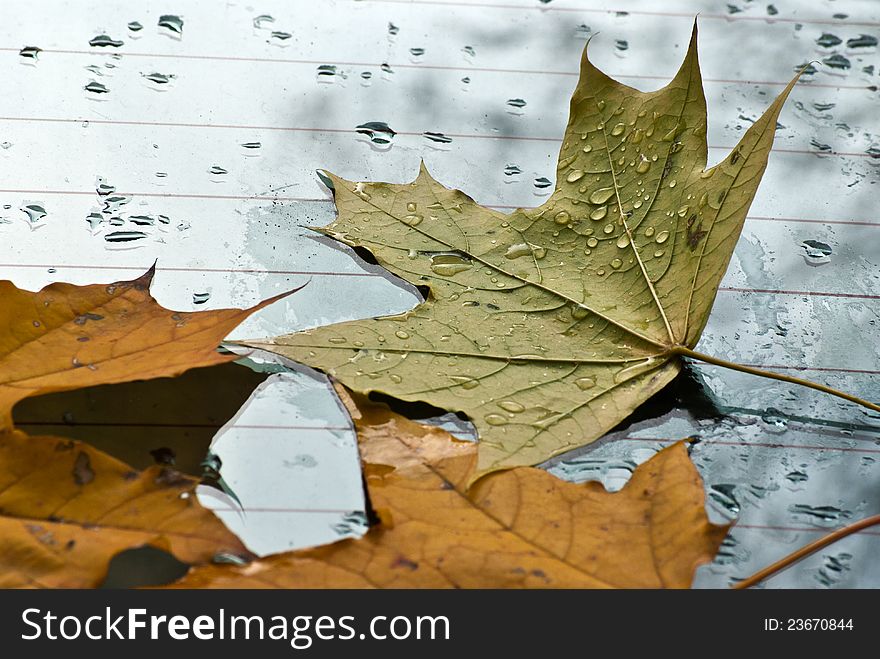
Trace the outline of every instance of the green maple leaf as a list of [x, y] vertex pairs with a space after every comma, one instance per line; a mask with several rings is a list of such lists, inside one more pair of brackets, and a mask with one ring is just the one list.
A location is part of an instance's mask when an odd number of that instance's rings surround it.
[[463, 192], [446, 188], [433, 179], [423, 164], [416, 181], [406, 184], [351, 182], [328, 173], [339, 219], [320, 231], [346, 244], [368, 249], [381, 265], [407, 281], [431, 289], [427, 299], [409, 313], [328, 326], [247, 344], [270, 350], [322, 370], [359, 392], [379, 391], [407, 401], [422, 401], [470, 416], [480, 435], [478, 475], [497, 469], [534, 464], [597, 439], [673, 379], [699, 339], [765, 167], [781, 107], [797, 79], [791, 82], [722, 162], [707, 170], [706, 107], [697, 56], [696, 25], [684, 62], [674, 79], [660, 91], [644, 93], [616, 82], [593, 66], [585, 51], [559, 158], [556, 191], [542, 206], [506, 215], [478, 205]]

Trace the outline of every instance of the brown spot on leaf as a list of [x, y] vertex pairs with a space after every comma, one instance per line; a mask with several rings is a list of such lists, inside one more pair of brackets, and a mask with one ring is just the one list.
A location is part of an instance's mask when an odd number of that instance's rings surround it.
[[72, 472], [73, 478], [76, 484], [82, 486], [91, 483], [95, 478], [95, 473], [91, 466], [89, 455], [83, 451], [80, 451], [75, 460]]
[[696, 215], [692, 215], [688, 220], [687, 225], [687, 243], [692, 252], [695, 250], [698, 244], [709, 232], [702, 230], [702, 221], [696, 222], [696, 228], [693, 226], [696, 221]]
[[179, 471], [169, 467], [162, 467], [154, 480], [156, 484], [168, 487], [172, 487], [184, 485], [190, 483], [190, 479]]
[[418, 570], [419, 564], [401, 555], [396, 558], [392, 564], [391, 568], [406, 568], [412, 571]]
[[30, 533], [41, 543], [48, 546], [52, 546], [56, 544], [56, 541], [53, 534], [48, 530], [41, 526], [36, 524], [26, 524], [25, 527], [29, 533]]

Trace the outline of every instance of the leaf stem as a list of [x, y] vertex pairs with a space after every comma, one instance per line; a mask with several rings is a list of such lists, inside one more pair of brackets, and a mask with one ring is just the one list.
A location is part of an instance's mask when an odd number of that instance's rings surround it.
[[741, 365], [694, 351], [684, 346], [674, 346], [670, 352], [697, 360], [727, 368], [733, 370], [748, 373], [754, 375], [782, 381], [803, 386], [827, 393], [857, 404], [880, 413], [880, 405], [865, 400], [821, 384], [799, 378]]
[[731, 586], [732, 589], [745, 589], [751, 587], [821, 549], [845, 537], [872, 526], [880, 524], [880, 515], [874, 515], [838, 529], [819, 539], [799, 549], [780, 560]]

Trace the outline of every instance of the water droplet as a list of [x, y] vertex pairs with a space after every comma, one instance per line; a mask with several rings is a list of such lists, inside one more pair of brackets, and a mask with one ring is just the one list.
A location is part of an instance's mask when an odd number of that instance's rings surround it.
[[95, 185], [96, 191], [99, 196], [105, 196], [110, 194], [116, 191], [116, 186], [109, 183], [102, 177], [98, 175]]
[[407, 205], [407, 211], [411, 213], [416, 211], [417, 209], [417, 204], [413, 202], [408, 202]]
[[106, 34], [100, 34], [89, 40], [89, 45], [93, 47], [112, 47], [117, 48], [122, 46], [124, 42], [120, 40], [115, 40]]
[[629, 379], [637, 374], [650, 368], [657, 362], [657, 359], [652, 357], [642, 361], [637, 362], [629, 366], [623, 368], [614, 375], [614, 382], [618, 384]]
[[663, 230], [658, 233], [655, 240], [659, 244], [664, 244], [668, 239], [670, 234], [668, 230]]
[[372, 121], [356, 126], [355, 131], [368, 137], [373, 144], [384, 146], [390, 145], [397, 133], [384, 122]]
[[498, 403], [498, 406], [508, 412], [516, 414], [524, 411], [526, 407], [514, 401], [503, 401]]
[[711, 178], [714, 174], [716, 170], [714, 167], [701, 173], [700, 176], [701, 179], [706, 179]]
[[663, 250], [656, 250], [654, 253], [654, 257], [658, 258], [662, 257], [665, 253], [665, 251]]
[[450, 378], [465, 390], [471, 390], [475, 388], [479, 385], [479, 380], [466, 376], [450, 376]]
[[629, 234], [624, 233], [618, 238], [617, 243], [618, 248], [622, 249], [628, 247], [630, 244]]
[[406, 332], [402, 330], [397, 330], [394, 335], [403, 340], [410, 338], [410, 335]]
[[792, 514], [804, 516], [809, 522], [819, 526], [831, 526], [843, 519], [848, 519], [852, 517], [852, 512], [848, 510], [838, 508], [835, 506], [812, 506], [805, 504], [791, 504], [788, 509]]
[[507, 165], [504, 169], [504, 176], [515, 176], [519, 174], [522, 174], [522, 170], [518, 166], [514, 165]]
[[832, 252], [831, 246], [826, 243], [814, 240], [804, 240], [801, 244], [805, 252], [804, 259], [807, 264], [813, 266], [823, 265], [829, 263]]
[[147, 234], [141, 231], [115, 231], [105, 235], [104, 237], [105, 241], [110, 243], [129, 242], [146, 238]]
[[593, 210], [590, 214], [590, 219], [597, 221], [602, 219], [606, 217], [608, 210], [608, 206], [603, 206]]
[[325, 64], [317, 66], [317, 77], [319, 82], [332, 82], [332, 78], [337, 75], [337, 69], [336, 65]]
[[620, 258], [616, 258], [611, 261], [610, 266], [614, 269], [618, 269], [622, 266], [622, 262]]
[[643, 154], [640, 161], [636, 167], [636, 171], [641, 174], [646, 173], [650, 169], [651, 161], [647, 159]]
[[625, 125], [622, 123], [617, 123], [611, 130], [611, 136], [617, 136], [623, 133], [625, 129]]
[[785, 475], [785, 478], [794, 484], [802, 483], [808, 480], [808, 474], [802, 471], [791, 471]]
[[672, 179], [669, 184], [670, 189], [671, 188], [673, 188], [676, 186], [677, 182], [675, 179]]
[[588, 153], [592, 151], [592, 145], [588, 144], [584, 146], [582, 150], [584, 153]]
[[569, 223], [571, 219], [568, 212], [563, 210], [558, 212], [554, 217], [554, 223], [561, 225], [565, 225]]
[[861, 34], [860, 36], [848, 39], [846, 43], [846, 46], [851, 49], [862, 48], [872, 48], [878, 46], [878, 41], [877, 37], [871, 35]]
[[827, 66], [834, 69], [847, 70], [851, 68], [851, 61], [846, 57], [838, 53], [822, 59], [822, 62]]
[[816, 44], [823, 47], [828, 48], [841, 44], [843, 40], [835, 35], [828, 33], [822, 33], [820, 37], [816, 39]]
[[162, 32], [168, 36], [171, 36], [178, 39], [182, 36], [184, 20], [176, 15], [161, 15], [158, 20], [158, 25]]
[[38, 58], [38, 54], [43, 51], [41, 48], [34, 46], [26, 46], [21, 48], [19, 52], [19, 56], [27, 63], [31, 64], [36, 62]]
[[327, 340], [331, 343], [336, 344], [343, 344], [347, 342], [347, 340], [345, 337], [341, 337], [335, 336], [337, 337], [331, 337]]
[[614, 224], [610, 223], [607, 223], [603, 229], [603, 230], [605, 234], [609, 234], [613, 232], [615, 227], [614, 228]]
[[594, 377], [582, 377], [575, 380], [575, 383], [578, 388], [584, 391], [588, 390], [594, 387], [596, 383]]
[[150, 72], [152, 73], [141, 74], [147, 81], [153, 83], [150, 88], [164, 91], [168, 86], [170, 82], [177, 77], [173, 74], [165, 74], [157, 72]]
[[255, 141], [251, 142], [240, 143], [240, 146], [243, 150], [244, 156], [255, 156], [259, 155], [259, 151], [261, 148], [261, 142]]
[[587, 241], [587, 245], [591, 248], [595, 248], [598, 244], [598, 240], [594, 237], [590, 237]]
[[574, 320], [580, 320], [586, 317], [590, 314], [590, 310], [588, 308], [578, 304], [573, 306], [572, 311], [572, 316]]
[[99, 212], [93, 210], [86, 218], [86, 220], [89, 225], [90, 230], [95, 231], [105, 220], [104, 216]]
[[498, 426], [505, 425], [509, 422], [507, 418], [499, 414], [489, 414], [484, 417], [484, 421], [488, 424], [494, 426]]
[[645, 229], [645, 235], [646, 237], [650, 237], [654, 235], [655, 231], [654, 227], [650, 226]]
[[431, 270], [436, 274], [447, 277], [469, 270], [473, 265], [472, 260], [455, 253], [439, 253], [431, 256]]
[[393, 373], [388, 377], [392, 380], [391, 381], [397, 384], [401, 383], [403, 378], [400, 375]]
[[531, 255], [532, 251], [531, 247], [526, 243], [518, 243], [510, 246], [505, 253], [505, 257], [509, 259], [514, 259], [529, 255]]
[[40, 204], [33, 203], [24, 205], [19, 209], [27, 214], [30, 223], [35, 224], [47, 216], [47, 212], [44, 206]]
[[92, 94], [100, 95], [109, 93], [109, 88], [105, 85], [96, 81], [91, 81], [83, 87], [84, 89]]
[[268, 26], [274, 23], [275, 21], [274, 17], [270, 15], [266, 14], [256, 16], [253, 20], [253, 27], [257, 29], [268, 29], [267, 25]]
[[448, 137], [442, 133], [438, 132], [425, 131], [422, 135], [427, 139], [431, 141], [436, 143], [447, 144], [452, 142], [452, 138]]
[[422, 215], [416, 214], [405, 215], [402, 219], [401, 217], [401, 222], [409, 226], [418, 226], [424, 219]]
[[615, 192], [613, 187], [608, 187], [604, 188], [599, 188], [591, 193], [588, 199], [590, 203], [598, 205], [604, 204], [613, 196]]
[[584, 177], [585, 173], [584, 171], [576, 169], [572, 169], [569, 173], [566, 178], [569, 183], [573, 183], [578, 181]]

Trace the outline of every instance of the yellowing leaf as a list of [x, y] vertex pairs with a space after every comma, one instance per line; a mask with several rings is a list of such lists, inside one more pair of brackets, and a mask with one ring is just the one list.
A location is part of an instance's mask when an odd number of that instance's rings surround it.
[[308, 588], [451, 588], [682, 588], [690, 586], [696, 566], [713, 558], [729, 527], [711, 525], [705, 515], [703, 486], [682, 442], [665, 449], [636, 469], [630, 482], [619, 493], [609, 494], [598, 483], [570, 484], [536, 468], [518, 468], [488, 475], [466, 491], [476, 459], [476, 445], [454, 440], [447, 432], [419, 425], [362, 398], [355, 405], [343, 395], [356, 423], [370, 501], [381, 522], [362, 539], [343, 541], [327, 547], [281, 555], [243, 567], [211, 566], [193, 569], [176, 587], [254, 588], [259, 587]]
[[30, 437], [19, 431], [0, 432], [0, 587], [54, 587], [81, 588], [98, 586], [106, 573], [109, 560], [120, 551], [149, 544], [168, 551], [186, 563], [206, 563], [219, 553], [250, 555], [240, 541], [209, 511], [200, 506], [193, 495], [197, 481], [166, 467], [153, 467], [141, 472], [81, 442], [52, 437]]
[[585, 51], [559, 158], [556, 190], [544, 205], [506, 215], [480, 206], [464, 193], [441, 186], [423, 166], [414, 183], [354, 183], [329, 174], [340, 217], [323, 232], [347, 244], [368, 249], [382, 266], [411, 283], [431, 289], [426, 301], [407, 314], [344, 323], [252, 343], [321, 369], [357, 392], [380, 391], [407, 401], [420, 400], [468, 415], [480, 432], [478, 475], [501, 468], [535, 464], [600, 437], [671, 380], [680, 369], [680, 350], [696, 346], [767, 161], [778, 116], [793, 80], [722, 163], [706, 171], [706, 109], [697, 57], [695, 29], [682, 67], [668, 86], [645, 94], [612, 80], [592, 65]]
[[169, 311], [159, 306], [148, 291], [154, 270], [135, 280], [104, 285], [77, 286], [61, 283], [52, 284], [35, 293], [18, 289], [10, 281], [0, 281], [0, 317], [5, 321], [0, 333], [0, 430], [11, 428], [11, 409], [15, 403], [29, 396], [102, 384], [177, 375], [190, 368], [212, 365], [235, 359], [216, 352], [216, 347], [227, 334], [250, 314], [277, 299], [273, 298], [248, 309], [225, 309], [190, 313]]

